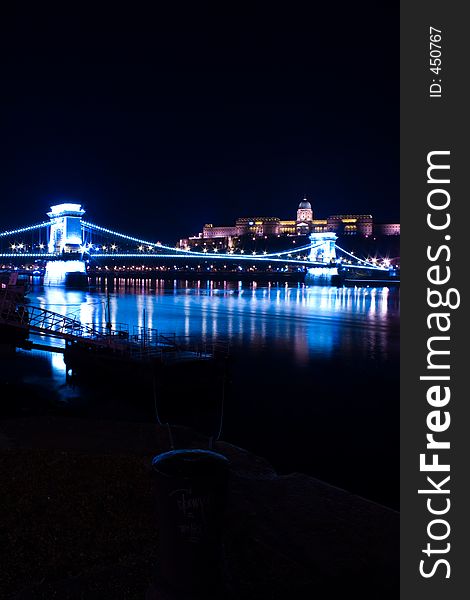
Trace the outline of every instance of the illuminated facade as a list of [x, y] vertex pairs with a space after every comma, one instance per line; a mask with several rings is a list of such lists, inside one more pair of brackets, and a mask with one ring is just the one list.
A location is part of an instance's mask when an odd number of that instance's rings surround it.
[[267, 236], [278, 235], [280, 230], [280, 219], [277, 217], [244, 217], [236, 220], [237, 235], [240, 236], [247, 235], [251, 235], [255, 237], [263, 237]]
[[372, 215], [359, 215], [348, 214], [344, 215], [334, 215], [327, 218], [327, 230], [333, 232], [345, 235], [359, 235], [367, 237], [373, 234], [373, 219]]
[[238, 218], [234, 226], [215, 226], [211, 224], [206, 224], [199, 236], [185, 239], [180, 241], [180, 247], [189, 247], [201, 244], [205, 245], [204, 240], [208, 240], [232, 247], [234, 239], [249, 235], [255, 238], [277, 236], [306, 236], [312, 233], [333, 233], [337, 235], [347, 235], [365, 237], [376, 235], [400, 235], [400, 224], [386, 224], [374, 225], [372, 215], [345, 214], [333, 215], [323, 219], [316, 219], [310, 202], [305, 197], [298, 205], [295, 220], [282, 220], [277, 217], [246, 217]]
[[305, 197], [300, 203], [297, 210], [296, 231], [297, 235], [307, 235], [312, 229], [313, 215], [313, 211], [310, 203]]
[[374, 224], [374, 234], [380, 236], [391, 236], [400, 235], [400, 223], [388, 223], [386, 224]]
[[59, 254], [73, 252], [79, 252], [82, 244], [82, 217], [85, 212], [82, 208], [80, 204], [66, 203], [51, 206], [51, 211], [47, 213], [50, 219], [50, 233], [48, 249], [50, 253], [57, 253]]
[[218, 226], [214, 227], [213, 224], [204, 224], [202, 236], [204, 239], [221, 238], [226, 238], [238, 235], [238, 230], [236, 226]]
[[312, 221], [312, 231], [315, 232], [323, 232], [328, 230], [328, 220], [326, 219], [316, 219]]
[[294, 220], [280, 220], [280, 224], [279, 231], [280, 235], [296, 235], [297, 233], [297, 222]]

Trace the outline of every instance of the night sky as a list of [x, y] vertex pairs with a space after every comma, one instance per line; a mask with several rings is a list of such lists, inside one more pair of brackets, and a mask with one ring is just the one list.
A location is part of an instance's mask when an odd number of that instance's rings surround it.
[[2, 58], [1, 132], [2, 146], [0, 230], [41, 221], [51, 204], [74, 200], [85, 205], [88, 220], [135, 235], [168, 242], [199, 232], [205, 222], [232, 224], [237, 216], [266, 215], [294, 218], [297, 203], [307, 195], [318, 218], [341, 212], [372, 213], [378, 222], [399, 220], [399, 60], [398, 5], [373, 2], [308, 3], [309, 12], [289, 1], [280, 12], [268, 4], [248, 9], [222, 2], [211, 8], [201, 3], [172, 3], [173, 14], [157, 9], [145, 12], [128, 2], [126, 12], [119, 12], [115, 5], [106, 12], [80, 12], [77, 4], [62, 7], [62, 13], [25, 12], [14, 20]]

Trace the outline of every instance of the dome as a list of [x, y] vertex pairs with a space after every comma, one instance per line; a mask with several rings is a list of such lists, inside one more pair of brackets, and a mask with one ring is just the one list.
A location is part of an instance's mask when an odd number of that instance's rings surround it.
[[304, 198], [299, 204], [299, 209], [310, 209], [312, 208], [310, 202], [309, 202]]

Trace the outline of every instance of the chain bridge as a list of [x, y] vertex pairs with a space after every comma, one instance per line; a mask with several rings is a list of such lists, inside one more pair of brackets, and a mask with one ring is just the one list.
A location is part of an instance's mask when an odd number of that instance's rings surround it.
[[94, 261], [100, 262], [112, 259], [134, 259], [139, 262], [151, 260], [153, 263], [170, 259], [190, 261], [222, 261], [226, 264], [232, 263], [242, 265], [247, 263], [291, 267], [306, 271], [317, 268], [335, 269], [342, 264], [352, 264], [355, 269], [366, 269], [376, 271], [387, 271], [387, 268], [357, 257], [336, 245], [337, 235], [333, 232], [310, 233], [308, 244], [274, 252], [254, 252], [245, 253], [243, 249], [233, 249], [223, 252], [215, 248], [201, 251], [181, 248], [159, 242], [144, 239], [91, 222], [84, 219], [85, 211], [80, 204], [70, 203], [62, 203], [51, 207], [47, 214], [48, 220], [6, 231], [0, 232], [0, 258], [4, 263], [31, 260], [44, 260], [47, 264], [50, 283], [57, 277], [56, 271], [63, 271], [64, 263], [68, 272], [86, 273], [86, 263]]

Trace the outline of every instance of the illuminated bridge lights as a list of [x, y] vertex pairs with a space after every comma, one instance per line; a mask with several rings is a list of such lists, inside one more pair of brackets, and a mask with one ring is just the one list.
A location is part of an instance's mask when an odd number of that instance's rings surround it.
[[71, 214], [74, 215], [82, 215], [86, 212], [82, 208], [80, 204], [74, 203], [61, 203], [61, 204], [52, 206], [49, 214], [52, 218], [53, 217]]
[[[140, 254], [132, 253], [101, 253], [89, 256], [95, 256], [101, 259], [108, 258], [118, 258], [137, 259], [148, 258], [154, 259], [161, 258], [166, 259], [175, 258], [175, 254], [146, 254], [138, 253]], [[262, 256], [254, 256], [250, 255], [246, 256], [229, 256], [221, 254], [211, 254], [209, 260], [225, 260], [229, 258], [235, 261], [251, 261], [255, 260], [257, 261], [266, 262], [266, 257]], [[307, 267], [304, 260], [289, 259], [289, 264], [300, 264]], [[271, 262], [276, 262], [285, 264], [285, 259], [270, 258]], [[324, 267], [324, 263], [309, 262], [308, 265], [322, 264]], [[207, 260], [209, 257], [205, 256]]]
[[18, 257], [25, 258], [54, 258], [56, 254], [46, 253], [29, 253], [25, 252], [20, 254], [16, 253], [0, 253], [0, 257], [3, 258], [20, 258]]
[[[90, 257], [109, 258], [124, 258], [128, 259], [139, 258], [165, 259], [174, 258], [179, 256], [202, 257], [207, 259], [209, 254], [212, 260], [247, 261], [281, 263], [288, 269], [287, 263], [291, 265], [314, 266], [334, 265], [348, 262], [346, 258], [338, 257], [331, 263], [319, 257], [305, 255], [306, 250], [310, 252], [315, 249], [323, 246], [332, 240], [322, 239], [315, 243], [316, 239], [312, 239], [310, 244], [287, 250], [269, 253], [265, 249], [259, 256], [257, 251], [246, 252], [244, 248], [238, 249], [232, 248], [224, 252], [214, 244], [210, 249], [205, 246], [200, 252], [189, 248], [184, 249], [142, 239], [81, 220], [80, 224], [82, 231], [82, 242], [78, 247], [82, 254], [87, 253]], [[32, 248], [45, 249], [45, 244], [28, 246], [22, 241], [11, 244], [11, 252], [0, 254], [3, 258], [43, 258], [58, 257], [57, 253], [45, 252], [35, 253]], [[92, 245], [91, 241], [85, 242], [84, 232], [96, 232], [115, 237], [137, 244], [137, 253], [131, 251], [127, 252], [119, 251], [117, 244], [113, 242]], [[334, 244], [333, 248], [353, 260], [355, 264], [349, 259], [349, 264], [357, 268], [366, 268], [380, 270], [387, 270], [391, 263], [389, 259], [384, 259], [380, 267], [376, 258], [365, 260], [360, 258]], [[1, 238], [52, 226], [51, 221], [0, 233]], [[77, 205], [58, 205], [57, 209], [77, 210]], [[293, 246], [297, 241], [292, 239]]]
[[30, 226], [25, 227], [13, 230], [2, 232], [0, 233], [0, 237], [6, 237], [14, 235], [25, 232], [36, 230], [40, 228], [50, 227], [50, 221], [46, 222], [44, 222]]
[[351, 257], [355, 260], [365, 265], [365, 267], [364, 267], [360, 265], [356, 265], [357, 268], [361, 267], [362, 268], [372, 268], [378, 270], [387, 270], [386, 268], [378, 266], [372, 262], [369, 262], [365, 260], [357, 258], [354, 254], [347, 251], [343, 249], [336, 245], [336, 249]]
[[[82, 225], [84, 229], [95, 230], [140, 244], [143, 252], [144, 246], [152, 249], [161, 248], [182, 254], [201, 255], [207, 252], [207, 248], [202, 252], [192, 251], [188, 249], [183, 249], [165, 245], [160, 242], [155, 243], [145, 240], [124, 234], [87, 222], [82, 221]], [[298, 254], [297, 253], [306, 249], [310, 249], [313, 247], [309, 244], [294, 250], [285, 251], [278, 253], [267, 254], [266, 256], [280, 256], [288, 253], [289, 252]], [[313, 246], [314, 247], [322, 245], [321, 243]], [[243, 249], [240, 253], [244, 253]]]
[[184, 250], [176, 249], [169, 246], [165, 246], [160, 243], [153, 243], [147, 240], [145, 240], [131, 236], [93, 224], [88, 222], [82, 221], [82, 227], [86, 230], [97, 231], [117, 237], [139, 244], [143, 246], [149, 246], [152, 248], [156, 246], [171, 250], [176, 251], [184, 252]]

